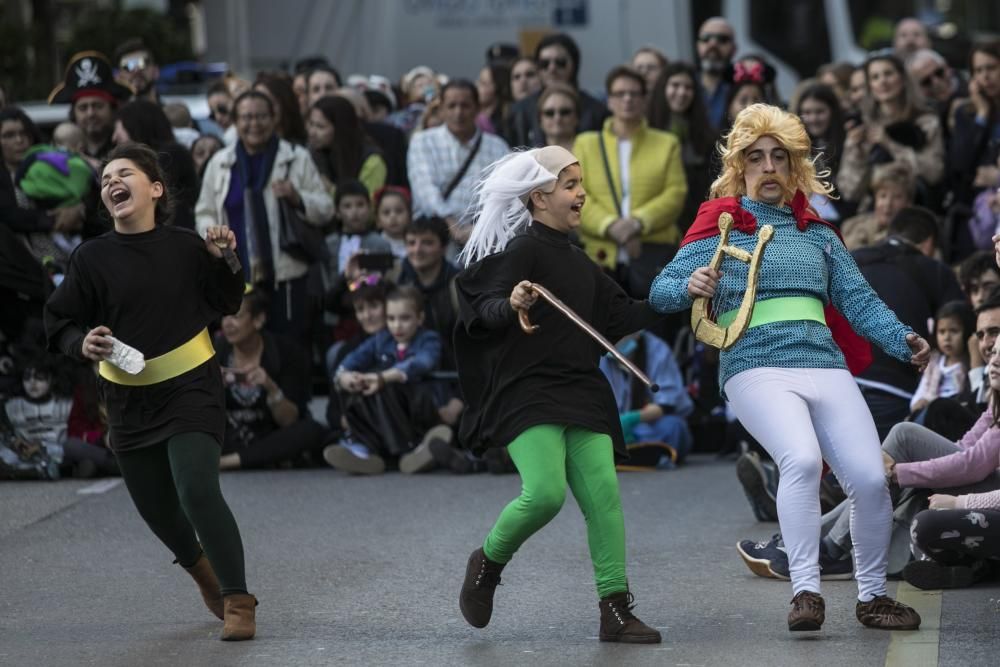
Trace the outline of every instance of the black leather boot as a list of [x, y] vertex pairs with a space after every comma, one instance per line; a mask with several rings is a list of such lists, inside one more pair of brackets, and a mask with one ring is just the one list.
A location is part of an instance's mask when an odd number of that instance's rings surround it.
[[496, 587], [501, 581], [500, 575], [505, 565], [488, 560], [481, 547], [471, 553], [468, 561], [466, 573], [460, 596], [460, 608], [465, 619], [473, 627], [482, 628], [487, 626], [491, 618], [493, 607], [493, 599]]
[[634, 596], [628, 591], [613, 594], [601, 599], [599, 605], [601, 613], [600, 631], [599, 635], [600, 641], [648, 644], [660, 643], [662, 640], [660, 632], [646, 625], [631, 612], [634, 607]]

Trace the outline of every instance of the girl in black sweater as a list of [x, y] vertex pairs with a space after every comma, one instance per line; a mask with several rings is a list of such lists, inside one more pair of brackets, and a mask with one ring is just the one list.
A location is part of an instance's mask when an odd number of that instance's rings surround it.
[[[114, 230], [80, 245], [74, 253], [65, 279], [46, 304], [45, 321], [49, 346], [79, 360], [99, 363], [99, 390], [108, 412], [109, 442], [116, 455], [127, 489], [142, 517], [197, 582], [208, 608], [225, 623], [221, 639], [242, 640], [254, 637], [256, 599], [246, 591], [243, 549], [238, 527], [221, 493], [218, 478], [220, 448], [225, 425], [222, 376], [207, 330], [208, 323], [239, 310], [243, 289], [242, 271], [233, 272], [222, 259], [220, 244], [236, 245], [232, 231], [221, 227], [210, 227], [204, 241], [193, 231], [169, 225], [169, 198], [155, 153], [146, 146], [128, 143], [113, 150], [101, 174], [101, 197], [114, 222]], [[118, 339], [146, 354], [145, 365], [122, 363], [113, 355]]]

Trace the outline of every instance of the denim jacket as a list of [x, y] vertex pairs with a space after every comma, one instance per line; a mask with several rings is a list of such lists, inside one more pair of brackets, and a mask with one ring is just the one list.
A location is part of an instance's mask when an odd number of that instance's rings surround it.
[[377, 372], [393, 369], [401, 370], [405, 375], [407, 383], [417, 382], [430, 372], [439, 368], [442, 348], [441, 339], [436, 331], [420, 328], [399, 359], [396, 341], [386, 328], [369, 337], [345, 357], [338, 371]]

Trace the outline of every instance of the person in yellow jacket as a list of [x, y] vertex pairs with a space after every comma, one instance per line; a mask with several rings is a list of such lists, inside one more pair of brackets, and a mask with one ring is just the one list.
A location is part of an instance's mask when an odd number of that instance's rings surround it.
[[676, 223], [685, 201], [687, 186], [679, 142], [672, 134], [648, 127], [645, 117], [646, 80], [639, 73], [622, 65], [611, 70], [605, 81], [612, 117], [606, 120], [601, 132], [586, 132], [578, 135], [573, 150], [587, 176], [588, 205], [582, 212], [580, 234], [588, 255], [600, 264], [627, 277], [626, 286], [630, 292], [647, 293], [652, 280], [675, 253], [680, 236]]

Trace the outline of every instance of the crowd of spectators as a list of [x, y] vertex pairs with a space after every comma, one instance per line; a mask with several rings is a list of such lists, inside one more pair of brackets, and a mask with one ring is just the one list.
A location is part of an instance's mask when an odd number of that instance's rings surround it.
[[[74, 55], [48, 101], [70, 103], [70, 116], [47, 136], [0, 90], [0, 328], [0, 393], [5, 397], [0, 433], [0, 472], [6, 477], [113, 474], [93, 370], [52, 357], [43, 346], [39, 312], [47, 294], [61, 279], [76, 245], [111, 228], [101, 208], [94, 176], [112, 146], [132, 141], [157, 150], [175, 204], [171, 223], [198, 231], [220, 223], [233, 229], [248, 289], [241, 311], [219, 322], [215, 345], [225, 374], [229, 428], [221, 464], [226, 468], [326, 465], [360, 475], [397, 469], [411, 473], [442, 467], [458, 472], [510, 471], [502, 453], [486, 461], [467, 453], [454, 434], [463, 409], [451, 344], [457, 309], [454, 259], [470, 235], [469, 203], [484, 168], [513, 149], [557, 144], [575, 152], [585, 173], [588, 197], [577, 242], [632, 295], [644, 299], [652, 279], [673, 255], [719, 167], [715, 147], [741, 109], [758, 101], [784, 106], [802, 118], [822, 175], [836, 187], [831, 197], [813, 196], [812, 207], [838, 227], [867, 279], [907, 325], [937, 343], [937, 354], [924, 376], [876, 352], [875, 363], [858, 379], [883, 437], [907, 420], [956, 440], [977, 421], [990, 386], [985, 371], [993, 354], [1000, 275], [993, 254], [993, 237], [1000, 227], [1000, 43], [977, 43], [956, 67], [933, 49], [925, 27], [913, 18], [899, 21], [893, 46], [871, 54], [863, 63], [827, 63], [783, 101], [775, 84], [775, 68], [760, 55], [741, 52], [732, 25], [717, 16], [699, 26], [695, 62], [670, 61], [658, 48], [646, 45], [607, 74], [603, 91], [584, 91], [577, 79], [585, 49], [566, 33], [544, 35], [530, 55], [504, 43], [490, 47], [474, 81], [417, 65], [394, 80], [376, 73], [344, 75], [322, 57], [303, 59], [291, 71], [265, 70], [248, 79], [232, 72], [207, 87], [208, 118], [194, 120], [184, 104], [162, 104], [154, 49], [139, 39], [127, 39], [110, 58], [93, 51]], [[653, 397], [610, 360], [602, 365], [616, 394], [626, 437], [646, 467], [673, 468], [693, 449], [722, 448], [723, 430], [751, 449], [738, 425], [724, 426], [712, 352], [693, 342], [681, 319], [617, 344], [664, 389]], [[756, 451], [740, 457], [741, 479], [759, 478], [748, 493], [758, 518], [769, 518], [776, 476]], [[315, 396], [327, 396], [326, 409], [315, 409]]]

